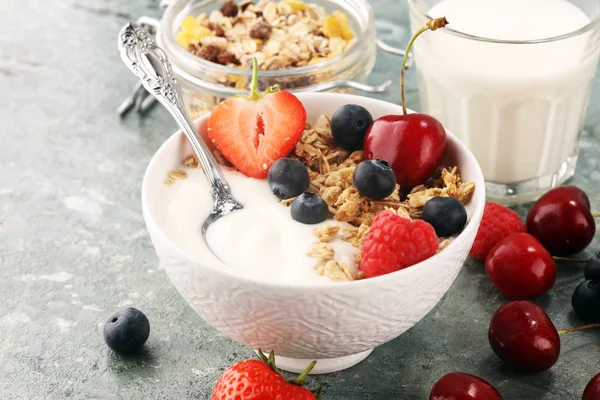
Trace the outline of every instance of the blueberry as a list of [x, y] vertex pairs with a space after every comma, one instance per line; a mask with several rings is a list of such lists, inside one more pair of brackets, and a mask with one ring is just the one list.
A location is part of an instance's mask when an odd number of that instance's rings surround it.
[[335, 111], [331, 118], [330, 125], [333, 136], [338, 145], [349, 151], [354, 151], [362, 149], [365, 135], [373, 121], [371, 114], [362, 106], [351, 104], [347, 104]]
[[305, 191], [304, 193], [294, 199], [291, 205], [291, 215], [294, 220], [306, 224], [314, 224], [319, 223], [327, 219], [329, 211], [327, 203], [322, 198], [316, 194], [311, 192]]
[[572, 297], [572, 306], [574, 311], [581, 320], [588, 322], [600, 322], [600, 280], [586, 280], [577, 286]]
[[394, 190], [396, 186], [396, 180], [395, 175], [388, 163], [382, 160], [364, 160], [356, 168], [353, 175], [353, 182], [360, 194], [371, 199], [378, 200], [382, 199], [390, 195]]
[[308, 189], [310, 182], [308, 171], [305, 165], [300, 161], [289, 158], [280, 158], [273, 163], [269, 170], [267, 179], [269, 186], [274, 194], [281, 199], [287, 199], [298, 196]]
[[425, 205], [423, 209], [421, 219], [433, 226], [438, 237], [448, 237], [462, 231], [467, 221], [467, 212], [463, 204], [455, 198], [447, 197], [432, 197]]
[[586, 280], [600, 280], [600, 252], [589, 259], [586, 264], [584, 270], [584, 276]]
[[104, 339], [106, 343], [112, 350], [122, 353], [132, 353], [142, 347], [149, 337], [150, 331], [150, 326], [148, 318], [140, 311], [134, 308], [127, 308], [117, 312], [107, 320], [104, 326]]

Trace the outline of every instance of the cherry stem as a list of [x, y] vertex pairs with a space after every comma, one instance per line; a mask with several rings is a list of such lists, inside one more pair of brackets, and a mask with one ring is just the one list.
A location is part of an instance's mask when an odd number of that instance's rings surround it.
[[600, 217], [600, 212], [593, 212], [591, 213], [593, 217]]
[[562, 261], [577, 262], [584, 263], [588, 261], [587, 259], [582, 259], [566, 257], [562, 257], [554, 256], [553, 258], [558, 261]]
[[428, 30], [434, 31], [440, 28], [444, 27], [449, 23], [445, 17], [442, 17], [431, 20], [418, 30], [415, 33], [410, 40], [406, 48], [405, 53], [403, 57], [401, 68], [401, 80], [400, 84], [401, 88], [401, 99], [404, 116], [407, 114], [407, 110], [406, 106], [404, 85], [405, 79], [405, 69], [409, 54], [415, 40], [419, 35]]
[[557, 331], [559, 335], [562, 335], [567, 334], [573, 332], [584, 330], [592, 328], [600, 328], [600, 323], [593, 323], [595, 324], [591, 324], [578, 327], [561, 330]]

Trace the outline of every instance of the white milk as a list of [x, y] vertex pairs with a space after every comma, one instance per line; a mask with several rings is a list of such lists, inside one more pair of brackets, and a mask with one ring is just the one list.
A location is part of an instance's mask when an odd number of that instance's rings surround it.
[[[436, 117], [471, 149], [480, 163], [486, 180], [498, 183], [514, 183], [556, 173], [566, 159], [575, 153], [589, 94], [590, 84], [597, 64], [597, 49], [592, 52], [585, 49], [591, 33], [566, 40], [540, 44], [497, 44], [471, 40], [448, 34], [442, 30], [426, 32], [415, 41], [415, 54], [420, 80], [423, 111]], [[566, 0], [443, 0], [428, 11], [431, 17], [446, 16], [452, 28], [458, 31], [482, 37], [504, 40], [536, 40], [569, 33], [586, 25], [591, 20], [578, 8]]]
[[[266, 180], [260, 180], [249, 178], [238, 172], [224, 169], [224, 176], [229, 183], [234, 197], [243, 204], [244, 208], [218, 220], [208, 229], [207, 238], [209, 245], [219, 259], [234, 269], [237, 273], [265, 281], [312, 284], [335, 284], [336, 282], [317, 274], [314, 269], [318, 260], [306, 256], [318, 238], [311, 233], [315, 227], [331, 224], [350, 225], [331, 220], [327, 220], [320, 224], [310, 225], [299, 223], [291, 218], [289, 207], [284, 207], [272, 193]], [[185, 168], [189, 178], [176, 181], [172, 186], [165, 186], [165, 206], [157, 217], [167, 236], [192, 257], [202, 263], [202, 253], [198, 250], [203, 244], [200, 232], [200, 226], [212, 208], [212, 201], [208, 182], [201, 169]], [[339, 238], [332, 243], [337, 261], [346, 262], [352, 273], [358, 272], [353, 258], [356, 250], [352, 245]]]

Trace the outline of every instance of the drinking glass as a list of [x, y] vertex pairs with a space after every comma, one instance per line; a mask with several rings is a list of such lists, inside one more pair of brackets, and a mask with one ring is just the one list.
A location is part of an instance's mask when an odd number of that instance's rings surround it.
[[[473, 152], [481, 166], [486, 180], [486, 191], [490, 199], [508, 204], [534, 200], [546, 191], [563, 183], [574, 174], [577, 159], [579, 139], [582, 131], [593, 78], [597, 68], [600, 49], [600, 0], [572, 0], [592, 21], [576, 31], [559, 36], [533, 40], [499, 40], [471, 35], [452, 29], [452, 19], [449, 25], [434, 32], [425, 32], [415, 41], [414, 53], [418, 74], [422, 111], [439, 119], [446, 128], [458, 136]], [[441, 0], [408, 0], [411, 25], [413, 32], [437, 15], [429, 16], [427, 12]], [[540, 18], [529, 22], [542, 25], [545, 21]]]

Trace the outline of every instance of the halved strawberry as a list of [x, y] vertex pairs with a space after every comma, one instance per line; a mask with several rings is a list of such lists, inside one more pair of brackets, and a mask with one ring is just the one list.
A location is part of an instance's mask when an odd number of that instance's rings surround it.
[[214, 109], [208, 123], [208, 136], [217, 149], [241, 172], [248, 177], [258, 178], [262, 179], [267, 177], [268, 171], [273, 162], [289, 154], [300, 138], [305, 127], [306, 119], [306, 110], [297, 97], [287, 91], [280, 91], [278, 87], [269, 88], [263, 95], [258, 89], [258, 67], [255, 59], [253, 63], [253, 76], [250, 96], [237, 96], [226, 100]]

